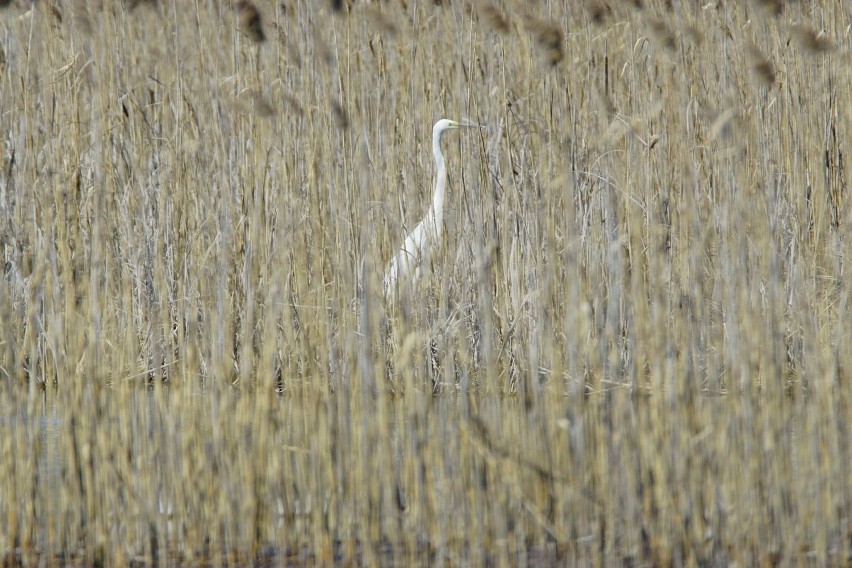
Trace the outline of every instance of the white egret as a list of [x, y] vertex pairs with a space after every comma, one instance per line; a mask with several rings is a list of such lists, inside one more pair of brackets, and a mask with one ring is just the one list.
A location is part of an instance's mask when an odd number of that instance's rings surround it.
[[411, 276], [415, 279], [419, 276], [421, 264], [432, 248], [437, 247], [441, 236], [443, 221], [443, 207], [447, 181], [447, 173], [445, 161], [440, 145], [441, 138], [444, 132], [460, 128], [478, 128], [473, 124], [463, 124], [447, 119], [441, 119], [433, 125], [432, 148], [435, 165], [435, 178], [432, 207], [421, 222], [417, 224], [413, 230], [407, 234], [401, 247], [392, 259], [384, 277], [384, 289], [386, 297], [393, 294], [397, 285], [403, 278]]

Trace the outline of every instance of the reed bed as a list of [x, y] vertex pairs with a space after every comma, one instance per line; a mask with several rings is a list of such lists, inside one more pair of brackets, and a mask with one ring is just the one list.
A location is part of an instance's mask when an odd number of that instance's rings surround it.
[[[847, 565], [852, 562], [852, 486], [850, 441], [852, 343], [844, 260], [850, 256], [847, 155], [850, 127], [850, 14], [844, 2], [409, 2], [49, 1], [0, 3], [0, 237], [4, 264], [0, 295], [0, 552], [4, 565], [677, 565]], [[390, 302], [380, 288], [387, 261], [430, 204], [431, 124], [443, 117], [472, 120], [487, 128], [452, 133], [443, 140], [450, 173], [445, 234], [421, 277]]]

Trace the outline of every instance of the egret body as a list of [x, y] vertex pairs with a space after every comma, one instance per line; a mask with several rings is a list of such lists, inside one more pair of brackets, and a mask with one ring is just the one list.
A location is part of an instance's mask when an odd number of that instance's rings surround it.
[[447, 173], [445, 160], [441, 150], [440, 142], [444, 132], [464, 127], [477, 127], [477, 125], [467, 125], [443, 118], [434, 124], [432, 138], [432, 150], [435, 163], [435, 178], [432, 205], [423, 220], [415, 226], [413, 230], [407, 234], [401, 247], [392, 259], [384, 277], [384, 290], [386, 295], [392, 294], [401, 280], [407, 277], [417, 278], [423, 261], [433, 248], [437, 247], [441, 236], [443, 221], [443, 208], [447, 182]]

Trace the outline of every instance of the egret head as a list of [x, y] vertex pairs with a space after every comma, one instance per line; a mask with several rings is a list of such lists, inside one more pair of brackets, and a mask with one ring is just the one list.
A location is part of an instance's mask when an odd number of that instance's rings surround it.
[[441, 119], [434, 124], [433, 131], [433, 137], [439, 137], [445, 131], [459, 128], [461, 126], [458, 122], [448, 119]]
[[433, 140], [437, 142], [445, 131], [463, 128], [480, 128], [480, 126], [476, 124], [471, 124], [461, 123], [448, 119], [441, 119], [434, 124], [433, 131]]

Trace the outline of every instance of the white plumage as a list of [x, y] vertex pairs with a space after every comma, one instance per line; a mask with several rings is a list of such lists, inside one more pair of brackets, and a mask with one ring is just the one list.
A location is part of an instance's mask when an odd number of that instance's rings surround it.
[[432, 148], [436, 172], [432, 206], [422, 221], [416, 225], [414, 229], [407, 234], [401, 247], [392, 259], [384, 277], [384, 290], [386, 295], [392, 295], [401, 281], [407, 278], [412, 279], [418, 278], [421, 264], [432, 248], [436, 247], [441, 237], [443, 222], [443, 206], [447, 182], [447, 169], [440, 145], [441, 138], [444, 132], [464, 127], [476, 127], [476, 125], [465, 125], [449, 119], [441, 119], [433, 125]]

